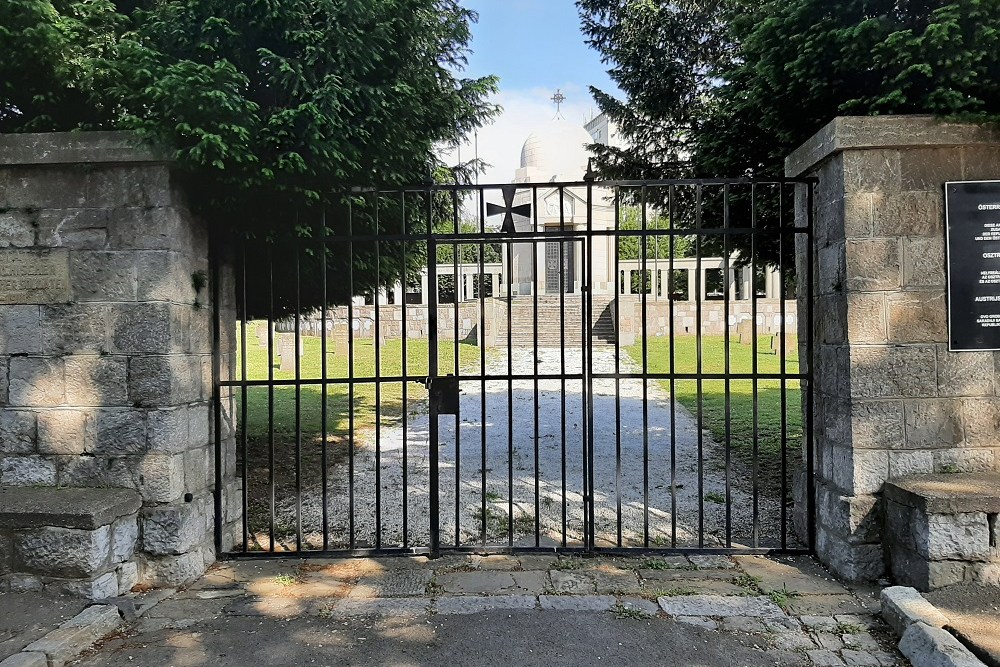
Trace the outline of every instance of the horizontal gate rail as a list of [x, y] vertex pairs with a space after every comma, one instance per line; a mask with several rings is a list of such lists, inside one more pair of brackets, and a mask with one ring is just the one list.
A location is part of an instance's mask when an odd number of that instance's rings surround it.
[[[813, 529], [812, 256], [796, 267], [795, 246], [812, 243], [813, 178], [589, 181], [353, 189], [337, 204], [297, 218], [299, 239], [239, 241], [232, 252], [239, 320], [235, 329], [216, 311], [217, 396], [236, 395], [235, 447], [243, 520], [227, 558], [249, 558], [463, 553], [752, 554], [809, 553]], [[802, 483], [801, 535], [793, 529], [792, 479]], [[216, 419], [217, 470], [233, 455]], [[221, 348], [232, 339], [235, 356]]]

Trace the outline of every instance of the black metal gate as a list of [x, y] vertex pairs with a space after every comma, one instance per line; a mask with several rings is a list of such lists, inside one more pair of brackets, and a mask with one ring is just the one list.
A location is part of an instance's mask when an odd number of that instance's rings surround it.
[[[349, 193], [340, 204], [298, 219], [296, 241], [246, 241], [234, 251], [238, 313], [235, 361], [220, 355], [217, 397], [232, 391], [238, 407], [235, 422], [237, 470], [242, 490], [242, 525], [229, 556], [526, 551], [678, 551], [764, 553], [809, 551], [792, 526], [812, 530], [811, 264], [813, 180], [720, 179], [435, 186]], [[795, 486], [804, 506], [793, 522]], [[219, 437], [219, 462], [231, 445]]]

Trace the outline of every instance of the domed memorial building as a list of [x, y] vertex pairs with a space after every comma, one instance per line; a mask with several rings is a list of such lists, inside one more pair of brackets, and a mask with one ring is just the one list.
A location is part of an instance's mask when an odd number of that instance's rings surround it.
[[[783, 320], [788, 331], [796, 330], [796, 305], [793, 294], [784, 304], [779, 272], [740, 266], [739, 258], [667, 256], [663, 244], [669, 243], [665, 235], [648, 234], [646, 244], [662, 244], [641, 261], [635, 235], [615, 234], [615, 189], [597, 180], [587, 186], [591, 143], [624, 147], [615, 127], [601, 114], [582, 126], [558, 116], [533, 130], [521, 144], [520, 163], [508, 184], [484, 186], [485, 210], [480, 212], [473, 196], [465, 214], [479, 227], [479, 215], [486, 213], [485, 229], [515, 237], [511, 243], [498, 244], [485, 262], [453, 260], [435, 266], [436, 284], [432, 286], [428, 266], [404, 289], [402, 284], [354, 299], [353, 329], [360, 335], [373, 335], [377, 327], [380, 340], [427, 336], [429, 323], [427, 308], [435, 291], [440, 310], [438, 321], [440, 336], [480, 339], [476, 324], [485, 316], [486, 330], [482, 339], [487, 345], [498, 345], [507, 332], [491, 328], [493, 318], [513, 320], [512, 337], [533, 342], [533, 333], [519, 331], [537, 318], [543, 328], [568, 317], [566, 332], [582, 327], [583, 285], [591, 284], [593, 325], [597, 340], [628, 345], [643, 331], [642, 318], [645, 311], [647, 336], [667, 336], [672, 324], [675, 335], [721, 335], [756, 316], [758, 332], [772, 334], [780, 330]], [[575, 335], [543, 337], [544, 344], [580, 345]], [[620, 226], [631, 206], [633, 228], [637, 214], [633, 202], [619, 203]], [[330, 309], [331, 320], [346, 322], [349, 318], [346, 307]], [[305, 328], [320, 331], [321, 324], [307, 317]], [[651, 221], [661, 213], [649, 207], [646, 218]], [[278, 330], [291, 331], [291, 323], [281, 323]], [[376, 303], [381, 317], [375, 318]]]
[[[570, 237], [574, 231], [587, 231], [587, 186], [558, 187], [560, 183], [580, 183], [584, 181], [591, 155], [586, 147], [595, 141], [585, 129], [559, 117], [533, 131], [522, 145], [520, 166], [515, 173], [514, 184], [538, 184], [530, 189], [518, 189], [514, 206], [531, 204], [531, 217], [515, 216], [514, 221], [518, 233], [563, 231]], [[536, 288], [539, 295], [565, 293], [579, 293], [583, 278], [583, 262], [579, 261], [584, 249], [583, 240], [544, 242], [544, 251], [533, 243], [515, 244], [512, 256], [512, 290], [514, 295], [531, 295]], [[595, 293], [614, 294], [614, 259], [609, 237], [595, 237], [592, 276]], [[592, 209], [593, 229], [610, 229], [615, 225], [611, 190], [594, 187]]]

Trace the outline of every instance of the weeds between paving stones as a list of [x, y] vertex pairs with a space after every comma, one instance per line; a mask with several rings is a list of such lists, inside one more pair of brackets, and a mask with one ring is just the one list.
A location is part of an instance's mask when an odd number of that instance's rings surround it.
[[662, 570], [675, 569], [672, 564], [663, 559], [650, 557], [641, 559], [637, 564], [637, 569], [654, 570]]
[[274, 579], [275, 583], [281, 586], [288, 587], [292, 586], [300, 582], [297, 576], [287, 574], [280, 575], [276, 575]]
[[647, 620], [655, 618], [656, 614], [651, 613], [619, 603], [618, 603], [609, 610], [619, 619], [642, 620]]
[[585, 568], [587, 564], [585, 560], [580, 558], [560, 558], [551, 565], [551, 569], [563, 571], [577, 570]]
[[742, 574], [732, 579], [731, 583], [743, 589], [743, 595], [748, 596], [759, 596], [764, 594], [760, 586], [762, 579], [758, 577], [747, 574]]
[[849, 623], [839, 623], [834, 629], [833, 633], [839, 636], [846, 635], [854, 635], [866, 633], [865, 629], [858, 625]]
[[780, 608], [784, 611], [787, 611], [789, 600], [799, 597], [801, 594], [796, 591], [790, 591], [783, 587], [781, 591], [774, 590], [766, 595]]

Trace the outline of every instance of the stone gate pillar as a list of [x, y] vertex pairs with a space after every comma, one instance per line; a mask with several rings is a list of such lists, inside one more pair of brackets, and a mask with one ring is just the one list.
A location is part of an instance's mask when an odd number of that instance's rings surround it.
[[[140, 580], [154, 584], [180, 584], [197, 577], [214, 558], [215, 470], [213, 388], [213, 293], [218, 286], [227, 325], [222, 326], [221, 359], [227, 365], [234, 363], [233, 285], [224, 269], [220, 286], [213, 285], [207, 224], [191, 214], [167, 163], [123, 133], [97, 133], [0, 135], [0, 486], [118, 487], [136, 489], [142, 497], [137, 547]], [[225, 519], [224, 546], [240, 517], [233, 447], [227, 447], [222, 468]], [[222, 438], [231, 439], [231, 404], [225, 403]]]
[[[1000, 414], [996, 358], [993, 353], [950, 353], [947, 342], [944, 206], [945, 181], [1000, 179], [1000, 133], [980, 126], [944, 123], [928, 117], [842, 117], [834, 120], [786, 160], [786, 175], [819, 177], [815, 199], [814, 294], [815, 496], [817, 508], [816, 547], [819, 557], [839, 575], [852, 580], [871, 580], [883, 574], [881, 491], [886, 479], [921, 473], [996, 470], [1000, 459]], [[799, 246], [799, 272], [806, 270], [806, 247]], [[798, 484], [798, 508], [805, 507], [805, 484]], [[799, 512], [798, 526], [802, 534], [806, 517]]]

